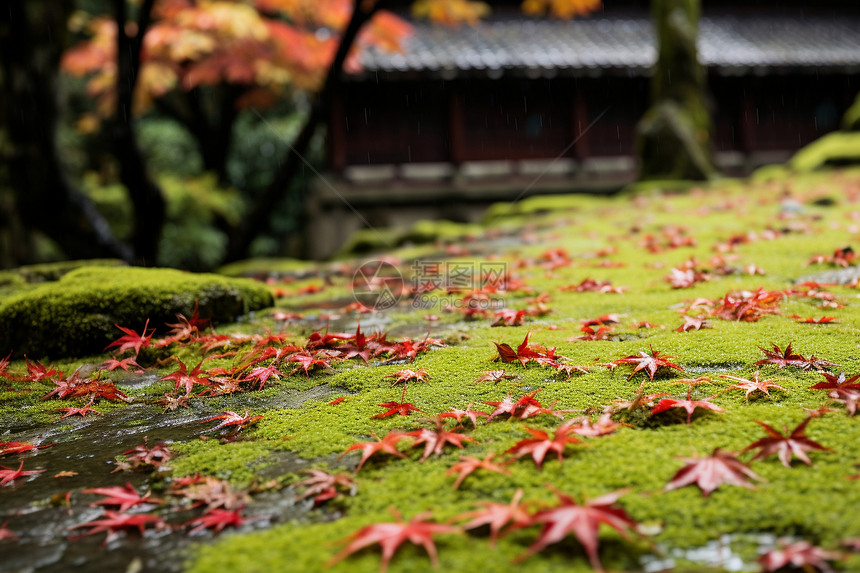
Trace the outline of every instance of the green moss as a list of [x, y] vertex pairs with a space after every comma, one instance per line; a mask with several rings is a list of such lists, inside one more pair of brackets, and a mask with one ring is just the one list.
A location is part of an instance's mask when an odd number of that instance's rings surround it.
[[210, 317], [217, 322], [231, 321], [251, 311], [269, 306], [273, 303], [270, 292], [264, 285], [243, 279], [230, 279], [215, 275], [198, 275], [167, 269], [84, 267], [68, 273], [58, 280], [6, 298], [0, 302], [0, 346], [32, 357], [82, 355], [97, 353], [118, 336], [117, 324], [141, 331], [147, 318], [155, 328], [175, 320], [176, 312], [191, 316], [195, 301], [199, 303], [201, 316]]
[[264, 441], [234, 441], [223, 443], [215, 437], [207, 440], [196, 440], [171, 445], [171, 450], [180, 455], [169, 462], [175, 476], [186, 476], [198, 473], [228, 480], [238, 487], [246, 487], [253, 481], [257, 471], [266, 466], [266, 459], [272, 447]]
[[[475, 440], [419, 463], [423, 448], [400, 444], [405, 459], [383, 454], [372, 456], [357, 475], [358, 495], [331, 502], [266, 530], [222, 536], [197, 550], [187, 570], [199, 573], [225, 567], [241, 571], [274, 570], [287, 563], [296, 571], [319, 571], [338, 551], [334, 542], [371, 523], [392, 520], [388, 507], [400, 509], [407, 518], [428, 509], [442, 522], [485, 501], [507, 502], [519, 487], [535, 509], [555, 502], [547, 483], [580, 499], [628, 487], [619, 504], [654, 533], [646, 540], [625, 540], [605, 527], [601, 530], [600, 557], [609, 570], [640, 571], [658, 546], [680, 571], [707, 571], [693, 550], [721, 541], [751, 564], [759, 552], [759, 534], [799, 537], [832, 549], [842, 537], [860, 537], [860, 528], [850, 510], [860, 501], [855, 465], [860, 459], [860, 425], [824, 392], [808, 389], [823, 378], [815, 372], [755, 363], [772, 344], [839, 363], [849, 376], [860, 371], [856, 342], [860, 327], [857, 288], [828, 286], [836, 302], [824, 307], [821, 299], [792, 296], [779, 303], [779, 312], [752, 323], [710, 319], [710, 328], [678, 333], [682, 311], [695, 299], [721, 300], [729, 292], [797, 289], [797, 279], [833, 267], [807, 264], [812, 254], [828, 254], [851, 243], [857, 232], [847, 215], [855, 206], [860, 170], [741, 182], [727, 180], [674, 195], [655, 191], [619, 197], [537, 197], [494, 209], [493, 226], [523, 235], [528, 242], [506, 252], [484, 236], [478, 246], [492, 251], [532, 290], [501, 294], [509, 308], [527, 309], [529, 297], [547, 292], [552, 313], [527, 317], [523, 326], [492, 328], [488, 318], [467, 321], [461, 314], [402, 306], [386, 314], [333, 318], [331, 330], [353, 331], [359, 319], [366, 334], [383, 327], [395, 341], [405, 333], [417, 338], [427, 331], [451, 343], [406, 363], [352, 360], [335, 365], [334, 373], [314, 372], [269, 382], [264, 390], [229, 396], [193, 398], [192, 409], [251, 411], [265, 417], [229, 444], [215, 438], [174, 443], [174, 475], [213, 474], [244, 488], [264, 475], [289, 484], [302, 478], [292, 472], [304, 467], [352, 470], [361, 453], [342, 454], [351, 445], [394, 430], [410, 431], [433, 425], [427, 417], [467, 405], [488, 412], [508, 394], [516, 398], [536, 389], [542, 405], [594, 415], [616, 400], [631, 400], [644, 381], [646, 392], [686, 397], [684, 378], [709, 378], [692, 389], [693, 399], [709, 398], [726, 412], [697, 411], [688, 426], [681, 411], [652, 416], [646, 411], [620, 414], [632, 427], [566, 447], [562, 463], [551, 456], [539, 472], [528, 456], [510, 463], [508, 476], [478, 470], [456, 491], [449, 471], [462, 455], [499, 455], [530, 435], [525, 428], [555, 429], [561, 421], [547, 414], [524, 421], [499, 418], [488, 424], [464, 422], [461, 431]], [[810, 422], [807, 435], [833, 451], [811, 451], [812, 467], [796, 460], [786, 469], [774, 456], [753, 461], [751, 451], [740, 457], [767, 481], [752, 489], [723, 485], [707, 498], [694, 486], [664, 493], [662, 489], [689, 457], [708, 454], [716, 447], [738, 452], [766, 434], [756, 421], [791, 430], [807, 415], [803, 410], [828, 405], [836, 410]], [[456, 570], [591, 571], [587, 558], [573, 536], [518, 565], [511, 562], [535, 541], [537, 526], [506, 536], [494, 551], [484, 530], [436, 539], [442, 568]], [[588, 371], [568, 376], [535, 365], [501, 364], [493, 341], [517, 346], [530, 331], [531, 342], [551, 347]], [[333, 274], [323, 293], [283, 298], [279, 304], [310, 314], [336, 312], [349, 300], [350, 277]], [[36, 403], [50, 385], [31, 385], [28, 396], [13, 391], [0, 395], [0, 415], [16, 424], [27, 420], [15, 411], [27, 408], [38, 426], [59, 404]], [[404, 398], [423, 412], [374, 420], [384, 402], [401, 401], [402, 389], [385, 377], [403, 368], [426, 368], [429, 382], [409, 384]], [[735, 271], [685, 289], [673, 290], [665, 279], [671, 268], [692, 260], [697, 267], [715, 268], [717, 254]], [[673, 357], [685, 372], [661, 369], [652, 381], [626, 364], [610, 370], [603, 364], [652, 349]], [[267, 319], [219, 328], [219, 332], [243, 333], [282, 329], [289, 342], [300, 343], [325, 322], [304, 321], [283, 325]], [[579, 341], [581, 320], [611, 313], [620, 315], [611, 341]], [[375, 545], [333, 566], [330, 571], [376, 572], [379, 568], [379, 550]], [[393, 558], [390, 571], [427, 571], [430, 564], [423, 550], [406, 545]], [[724, 375], [751, 378], [756, 372], [786, 389], [746, 397]], [[623, 294], [564, 291], [590, 277], [628, 288]], [[485, 371], [502, 368], [515, 377], [495, 384], [474, 382]], [[171, 348], [189, 367], [202, 358], [198, 347]], [[250, 341], [233, 356], [207, 362], [207, 367], [231, 366], [254, 344]], [[791, 316], [837, 316], [834, 324], [801, 324]], [[142, 389], [137, 397], [154, 397], [174, 387], [170, 381]], [[548, 265], [550, 250], [566, 252], [570, 264]], [[433, 252], [427, 247], [386, 251], [396, 257]], [[284, 287], [290, 291], [323, 281], [316, 275]], [[634, 329], [641, 319], [665, 326], [661, 329]], [[478, 266], [485, 258], [459, 257], [451, 261]], [[675, 248], [670, 238], [691, 237], [695, 243]], [[742, 270], [753, 263], [767, 272], [752, 277]], [[849, 572], [860, 566], [856, 557], [838, 566]], [[277, 463], [295, 455], [305, 459], [294, 465]], [[251, 503], [246, 515], [267, 513]], [[425, 322], [424, 313], [439, 314], [440, 321]], [[60, 366], [70, 372], [80, 361], [70, 360]], [[20, 374], [24, 366], [18, 361], [8, 371]], [[458, 296], [439, 294], [450, 303]]]
[[126, 262], [115, 259], [88, 259], [25, 266], [0, 272], [0, 286], [8, 284], [39, 283], [57, 280], [69, 272], [85, 266], [96, 267], [109, 267], [126, 266]]
[[835, 132], [826, 135], [809, 144], [795, 154], [789, 162], [790, 167], [796, 171], [801, 172], [809, 171], [828, 166], [855, 164], [860, 162], [860, 132]]
[[302, 275], [312, 273], [318, 268], [314, 262], [288, 258], [256, 258], [236, 262], [220, 267], [217, 272], [224, 275], [234, 277], [265, 277], [273, 275]]
[[404, 244], [409, 243], [418, 244], [442, 241], [464, 240], [468, 237], [475, 237], [483, 234], [484, 229], [481, 225], [459, 223], [443, 220], [435, 221], [425, 220], [416, 222], [407, 230], [398, 237], [398, 244]]

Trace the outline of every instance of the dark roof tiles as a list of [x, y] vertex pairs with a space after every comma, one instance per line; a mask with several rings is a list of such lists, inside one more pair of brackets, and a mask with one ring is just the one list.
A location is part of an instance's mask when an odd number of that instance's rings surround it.
[[[475, 26], [448, 27], [416, 23], [414, 33], [405, 42], [405, 53], [387, 53], [374, 49], [365, 50], [360, 58], [366, 72], [428, 72], [446, 75], [469, 73], [496, 75], [502, 70], [581, 73], [600, 68], [647, 75], [656, 60], [655, 36], [650, 19], [644, 15], [640, 17], [579, 19], [567, 22], [551, 20], [503, 19], [484, 21]], [[860, 19], [853, 17], [840, 18], [738, 17], [703, 17], [700, 23], [699, 60], [720, 73], [735, 74], [774, 68], [797, 69], [837, 68], [846, 71], [860, 71]]]

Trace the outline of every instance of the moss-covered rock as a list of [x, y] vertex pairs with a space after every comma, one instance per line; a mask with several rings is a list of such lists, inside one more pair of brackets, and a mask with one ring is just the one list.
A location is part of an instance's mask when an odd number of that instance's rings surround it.
[[85, 266], [112, 267], [127, 266], [124, 261], [117, 259], [90, 259], [88, 260], [77, 260], [31, 265], [0, 271], [0, 285], [32, 283], [38, 283], [57, 280], [64, 275], [72, 271]]
[[118, 324], [140, 331], [148, 318], [151, 326], [160, 327], [166, 322], [174, 322], [176, 312], [190, 316], [197, 300], [200, 314], [217, 322], [231, 321], [250, 311], [273, 305], [272, 295], [266, 287], [251, 280], [233, 279], [211, 274], [194, 274], [168, 269], [84, 267], [66, 274], [59, 279], [8, 297], [0, 303], [0, 348], [35, 357], [81, 356], [102, 351], [107, 344], [121, 334], [113, 325]]

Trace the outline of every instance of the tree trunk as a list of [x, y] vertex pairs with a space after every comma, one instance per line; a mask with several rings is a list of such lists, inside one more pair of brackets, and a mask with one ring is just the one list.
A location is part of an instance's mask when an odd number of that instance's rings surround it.
[[56, 129], [59, 113], [57, 97], [57, 78], [60, 56], [65, 45], [66, 21], [73, 6], [61, 0], [38, 2], [19, 0], [9, 0], [0, 11], [0, 58], [2, 62], [3, 85], [2, 112], [13, 148], [9, 164], [9, 177], [15, 200], [15, 207], [24, 224], [45, 233], [70, 258], [112, 257], [132, 261], [132, 251], [115, 238], [109, 226], [93, 205], [68, 179], [57, 148]]
[[244, 219], [237, 231], [231, 236], [225, 262], [230, 262], [246, 257], [252, 241], [262, 233], [268, 230], [270, 223], [270, 216], [289, 189], [297, 176], [311, 142], [320, 124], [324, 122], [330, 108], [332, 95], [339, 85], [344, 63], [361, 29], [383, 5], [383, 1], [374, 2], [366, 10], [362, 8], [363, 0], [354, 0], [351, 19], [343, 33], [336, 53], [321, 90], [313, 101], [308, 116], [276, 173], [273, 181], [263, 192]]
[[115, 147], [115, 156], [120, 166], [120, 179], [128, 191], [133, 207], [134, 232], [132, 240], [135, 262], [142, 265], [153, 265], [156, 261], [159, 241], [166, 217], [166, 203], [160, 188], [147, 171], [145, 160], [137, 142], [132, 123], [133, 95], [140, 67], [141, 42], [150, 22], [150, 14], [154, 0], [145, 0], [140, 9], [137, 34], [133, 39], [124, 32], [127, 18], [125, 0], [115, 0], [115, 18], [117, 25], [117, 108], [112, 127], [112, 135]]
[[702, 180], [711, 178], [716, 172], [712, 158], [711, 124], [706, 97], [706, 78], [704, 70], [697, 60], [696, 41], [700, 8], [700, 0], [651, 0], [652, 18], [657, 31], [658, 57], [651, 85], [652, 106], [639, 123], [637, 130], [637, 149], [640, 161], [640, 179], [685, 179]]

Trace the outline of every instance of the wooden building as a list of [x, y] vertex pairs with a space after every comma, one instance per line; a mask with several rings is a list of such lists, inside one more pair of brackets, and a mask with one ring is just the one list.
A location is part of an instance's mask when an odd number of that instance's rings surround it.
[[[402, 54], [370, 50], [362, 56], [363, 72], [349, 76], [335, 99], [328, 127], [329, 174], [339, 191], [318, 185], [309, 204], [312, 213], [334, 220], [335, 243], [361, 224], [337, 195], [342, 195], [373, 225], [404, 225], [418, 218], [475, 219], [489, 201], [510, 200], [524, 193], [607, 190], [635, 179], [634, 127], [649, 104], [649, 75], [656, 59], [656, 40], [645, 1], [605, 0], [605, 11], [589, 18], [564, 21], [524, 18], [515, 11], [496, 10], [494, 16], [474, 27], [444, 27], [418, 23]], [[734, 4], [707, 0], [700, 24], [699, 57], [707, 69], [712, 106], [716, 160], [725, 173], [743, 174], [764, 163], [784, 160], [800, 147], [838, 127], [840, 118], [860, 89], [860, 10], [841, 0], [811, 2], [787, 1]]]

